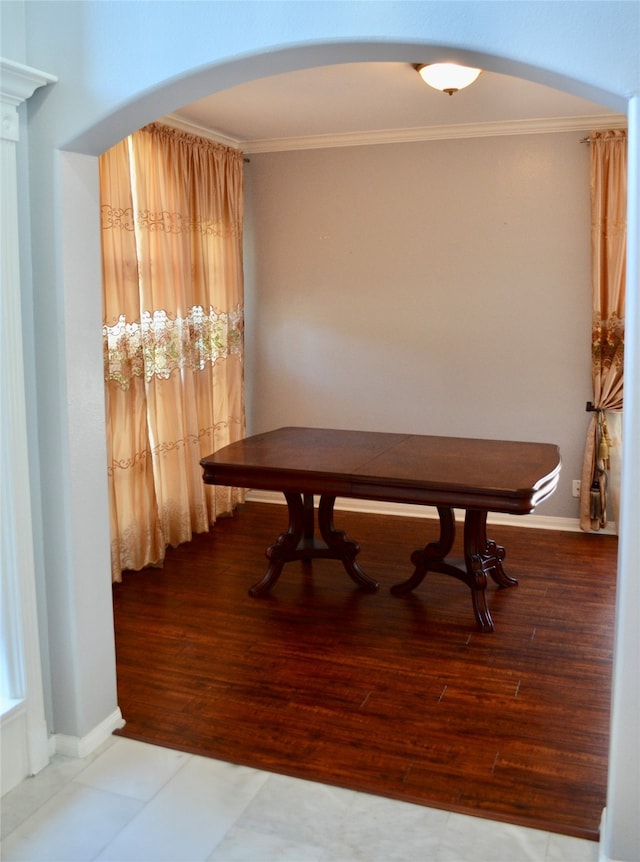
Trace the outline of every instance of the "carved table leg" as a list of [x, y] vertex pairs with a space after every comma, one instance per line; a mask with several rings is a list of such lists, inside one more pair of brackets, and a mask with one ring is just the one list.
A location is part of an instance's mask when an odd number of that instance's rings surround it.
[[310, 542], [314, 539], [314, 494], [303, 494], [303, 507], [304, 529], [304, 538]]
[[453, 510], [447, 507], [438, 507], [440, 522], [440, 535], [438, 541], [429, 543], [425, 548], [414, 551], [410, 558], [415, 567], [413, 575], [408, 579], [391, 587], [392, 594], [399, 596], [407, 594], [420, 584], [429, 570], [436, 570], [433, 566], [438, 566], [438, 571], [452, 548], [455, 536], [455, 522]]
[[270, 562], [266, 571], [261, 580], [249, 589], [249, 595], [256, 596], [268, 592], [278, 580], [284, 564], [295, 557], [295, 553], [304, 536], [306, 523], [305, 510], [301, 495], [297, 493], [285, 493], [289, 517], [288, 529], [278, 537], [276, 543], [267, 549], [266, 555]]
[[438, 541], [428, 544], [425, 548], [414, 551], [410, 558], [415, 567], [413, 575], [407, 580], [393, 586], [390, 591], [395, 595], [404, 595], [418, 586], [429, 571], [447, 574], [464, 582], [471, 591], [475, 619], [483, 632], [493, 632], [493, 622], [486, 603], [487, 574], [502, 587], [517, 585], [517, 580], [508, 576], [504, 571], [502, 564], [506, 550], [486, 537], [486, 511], [469, 509], [465, 514], [464, 537], [464, 565], [460, 566], [447, 562], [446, 558], [452, 549], [455, 536], [455, 523], [453, 509], [438, 506], [440, 521], [440, 536]]
[[348, 575], [356, 584], [370, 592], [376, 592], [379, 588], [379, 583], [366, 574], [355, 559], [360, 550], [359, 546], [355, 541], [349, 540], [345, 532], [336, 530], [333, 521], [333, 513], [335, 497], [321, 496], [318, 511], [318, 524], [321, 536], [324, 540], [331, 555], [341, 560]]
[[487, 573], [502, 587], [517, 585], [517, 580], [506, 575], [502, 565], [506, 550], [492, 541], [488, 541], [486, 535], [486, 525], [487, 511], [468, 509], [465, 516], [464, 541], [465, 566], [468, 577], [468, 584], [472, 592], [472, 600], [476, 619], [480, 628], [487, 633], [493, 631], [493, 622], [486, 604]]
[[347, 573], [356, 584], [370, 592], [378, 591], [379, 584], [365, 573], [355, 559], [360, 550], [359, 544], [348, 539], [344, 532], [336, 530], [333, 523], [333, 512], [335, 497], [321, 496], [318, 510], [318, 526], [323, 542], [318, 541], [314, 538], [313, 505], [313, 496], [308, 494], [302, 495], [298, 493], [285, 493], [289, 516], [288, 529], [265, 551], [270, 564], [261, 580], [249, 589], [249, 594], [256, 597], [269, 591], [276, 584], [285, 563], [297, 560], [308, 561], [315, 558], [338, 559], [342, 562]]

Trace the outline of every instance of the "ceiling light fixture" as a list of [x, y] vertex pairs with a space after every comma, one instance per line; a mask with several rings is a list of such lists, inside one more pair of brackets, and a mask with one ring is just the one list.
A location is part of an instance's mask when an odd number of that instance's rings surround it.
[[481, 69], [462, 66], [452, 63], [435, 63], [415, 66], [422, 79], [431, 87], [451, 95], [473, 83], [481, 73]]

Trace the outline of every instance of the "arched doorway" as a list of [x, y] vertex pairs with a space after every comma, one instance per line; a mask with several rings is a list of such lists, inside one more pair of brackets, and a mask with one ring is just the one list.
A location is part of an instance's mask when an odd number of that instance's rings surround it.
[[[197, 98], [203, 91], [203, 70], [198, 70], [176, 82], [147, 93], [93, 126], [90, 130], [74, 138], [62, 159], [62, 199], [64, 215], [61, 231], [70, 243], [77, 244], [78, 236], [88, 239], [87, 259], [82, 261], [67, 259], [64, 276], [64, 291], [81, 292], [82, 285], [99, 281], [95, 236], [92, 240], [87, 227], [95, 216], [97, 204], [97, 188], [95, 184], [95, 156], [139, 125], [171, 109], [175, 105]], [[262, 54], [248, 59], [244, 72], [241, 63], [210, 67], [206, 72], [214, 75], [219, 87], [230, 86], [247, 76], [299, 69], [303, 64], [336, 62], [337, 55], [344, 57], [349, 49], [356, 56], [369, 59], [391, 58], [409, 60], [415, 53], [415, 45], [372, 46], [355, 43], [350, 46], [315, 45], [308, 48]], [[71, 405], [69, 445], [86, 440], [89, 464], [99, 465], [100, 445], [94, 447], [100, 429], [98, 403], [90, 405], [90, 420], [87, 425], [85, 405]], [[69, 329], [73, 332], [75, 322], [99, 319], [96, 297], [85, 297], [80, 306], [67, 310]], [[70, 368], [67, 378], [68, 390], [74, 391], [74, 384], [87, 374], [99, 380], [101, 354], [96, 343], [90, 349], [92, 360], [88, 368], [85, 364], [82, 374]], [[526, 68], [532, 78], [561, 87], [574, 88], [582, 95], [590, 89], [565, 78], [545, 71]], [[512, 64], [484, 54], [473, 54], [474, 61], [489, 69], [515, 74], [524, 72], [522, 64]], [[106, 535], [96, 535], [97, 544], [103, 551], [109, 547]], [[94, 500], [88, 511], [92, 516], [105, 507]], [[102, 656], [103, 667], [109, 671], [108, 648]], [[84, 516], [77, 510], [78, 530], [82, 530]], [[102, 633], [106, 638], [105, 618], [97, 621]], [[107, 712], [105, 699], [98, 705], [103, 715]], [[604, 102], [603, 94], [597, 91], [591, 97]], [[81, 508], [83, 499], [81, 494], [74, 504]], [[103, 600], [106, 591], [96, 588]], [[98, 714], [90, 711], [89, 720]], [[613, 107], [619, 107], [619, 100], [615, 100]]]

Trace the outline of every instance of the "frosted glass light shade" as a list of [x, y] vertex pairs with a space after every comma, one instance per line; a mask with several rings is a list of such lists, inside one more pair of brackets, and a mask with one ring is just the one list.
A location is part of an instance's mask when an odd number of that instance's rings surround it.
[[455, 92], [468, 86], [476, 80], [481, 73], [481, 69], [461, 66], [451, 63], [438, 63], [418, 66], [418, 71], [423, 80], [431, 87], [451, 95]]

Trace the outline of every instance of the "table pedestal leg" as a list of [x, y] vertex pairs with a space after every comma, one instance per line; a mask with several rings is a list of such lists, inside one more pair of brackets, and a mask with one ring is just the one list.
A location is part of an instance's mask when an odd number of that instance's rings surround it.
[[486, 603], [487, 574], [501, 587], [517, 585], [517, 580], [508, 576], [504, 571], [502, 564], [506, 550], [486, 537], [486, 511], [470, 509], [466, 511], [464, 529], [464, 565], [457, 565], [446, 560], [452, 548], [455, 536], [455, 521], [452, 508], [438, 507], [440, 522], [440, 536], [437, 542], [430, 543], [423, 549], [415, 550], [410, 559], [415, 567], [413, 575], [405, 581], [394, 585], [390, 591], [395, 595], [403, 595], [414, 589], [421, 583], [428, 571], [434, 571], [452, 576], [464, 582], [471, 590], [475, 618], [481, 630], [487, 632], [493, 631], [493, 622]]
[[278, 580], [285, 563], [297, 560], [308, 560], [319, 558], [340, 560], [349, 576], [357, 585], [370, 592], [378, 591], [379, 583], [368, 576], [356, 561], [356, 557], [360, 550], [359, 544], [347, 538], [347, 534], [334, 528], [333, 513], [335, 497], [329, 496], [321, 496], [318, 511], [318, 528], [323, 541], [314, 538], [313, 521], [313, 495], [302, 495], [298, 493], [284, 493], [288, 508], [289, 520], [288, 528], [266, 552], [269, 564], [265, 573], [261, 580], [249, 589], [249, 595], [256, 596], [268, 592]]
[[335, 497], [329, 496], [321, 496], [318, 510], [318, 525], [320, 533], [326, 545], [326, 551], [320, 546], [318, 556], [340, 559], [349, 577], [359, 586], [370, 592], [376, 592], [379, 588], [379, 583], [366, 574], [357, 561], [356, 557], [360, 550], [359, 545], [347, 537], [346, 533], [335, 529], [333, 521], [333, 514]]

